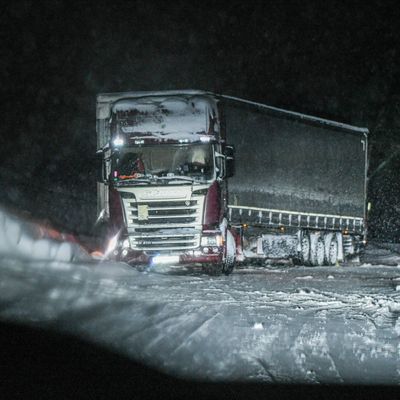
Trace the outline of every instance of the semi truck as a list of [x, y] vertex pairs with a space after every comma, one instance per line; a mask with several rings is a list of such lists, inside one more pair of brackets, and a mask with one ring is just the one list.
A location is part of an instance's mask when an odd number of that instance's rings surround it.
[[366, 201], [368, 154], [368, 129], [285, 110], [230, 96], [197, 90], [108, 93], [97, 95], [97, 153], [101, 162], [101, 175], [97, 184], [99, 217], [108, 226], [106, 255], [136, 266], [167, 264], [190, 266], [201, 265], [210, 274], [231, 273], [236, 263], [290, 260], [295, 263], [312, 266], [335, 265], [358, 256], [366, 242]]

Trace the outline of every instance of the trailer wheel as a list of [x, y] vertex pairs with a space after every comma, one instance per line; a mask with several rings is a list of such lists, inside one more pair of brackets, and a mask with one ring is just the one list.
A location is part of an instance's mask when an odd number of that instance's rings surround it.
[[318, 237], [318, 238], [315, 242], [313, 247], [312, 245], [311, 258], [311, 265], [316, 266], [321, 266], [324, 264], [325, 254], [325, 248], [324, 241], [322, 237]]
[[327, 256], [328, 265], [336, 265], [336, 264], [338, 260], [338, 242], [336, 237], [333, 237], [330, 243]]
[[300, 259], [303, 264], [308, 265], [310, 261], [310, 249], [311, 247], [310, 238], [308, 234], [304, 234], [301, 239], [301, 250]]

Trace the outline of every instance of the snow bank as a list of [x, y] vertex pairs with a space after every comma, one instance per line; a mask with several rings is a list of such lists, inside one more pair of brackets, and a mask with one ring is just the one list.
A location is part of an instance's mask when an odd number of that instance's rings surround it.
[[125, 356], [170, 374], [186, 378], [216, 381], [236, 381], [286, 383], [395, 384], [400, 383], [399, 349], [400, 315], [399, 267], [379, 265], [364, 266], [265, 269], [260, 267], [235, 270], [231, 276], [211, 277], [194, 273], [155, 271], [151, 273], [141, 273], [124, 263], [105, 261], [97, 264], [84, 262], [90, 257], [76, 243], [55, 241], [40, 234], [41, 227], [0, 209], [0, 320], [14, 321], [68, 333], [108, 348]]
[[[27, 259], [32, 261], [39, 260], [50, 260], [66, 262], [90, 260], [90, 257], [79, 244], [71, 241], [59, 241], [46, 237], [46, 230], [39, 225], [25, 220], [9, 213], [0, 207], [0, 257], [3, 258], [9, 257]], [[70, 236], [59, 233], [60, 238], [67, 238]]]

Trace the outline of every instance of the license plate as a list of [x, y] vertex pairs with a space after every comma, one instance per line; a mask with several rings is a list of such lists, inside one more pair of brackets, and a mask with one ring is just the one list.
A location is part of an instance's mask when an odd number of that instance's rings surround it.
[[161, 255], [153, 257], [152, 262], [154, 264], [174, 264], [179, 263], [179, 256], [164, 256]]
[[148, 206], [146, 205], [138, 205], [138, 220], [148, 220], [148, 215], [149, 217], [148, 210]]

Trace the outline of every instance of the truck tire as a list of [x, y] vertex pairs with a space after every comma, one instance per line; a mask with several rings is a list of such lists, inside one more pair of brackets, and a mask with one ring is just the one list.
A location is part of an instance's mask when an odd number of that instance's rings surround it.
[[228, 230], [226, 232], [226, 250], [225, 248], [226, 253], [225, 258], [222, 264], [222, 272], [226, 275], [227, 275], [231, 274], [233, 270], [235, 265], [236, 255], [236, 248], [235, 239], [232, 233]]
[[301, 246], [300, 261], [305, 265], [309, 265], [310, 261], [310, 253], [311, 245], [310, 238], [308, 234], [304, 234], [301, 238]]
[[338, 260], [338, 249], [339, 251], [338, 242], [336, 236], [334, 236], [331, 240], [329, 246], [326, 256], [327, 262], [327, 264], [333, 266], [337, 264]]
[[222, 265], [222, 272], [226, 275], [227, 275], [231, 274], [234, 268], [235, 264], [235, 257], [228, 256], [225, 261]]
[[325, 247], [323, 238], [320, 235], [314, 242], [312, 246], [311, 247], [311, 265], [314, 266], [321, 266], [324, 264], [325, 256]]
[[226, 242], [224, 251], [225, 253], [222, 262], [218, 264], [205, 264], [203, 267], [203, 271], [205, 271], [208, 275], [213, 276], [217, 276], [223, 274], [227, 275], [231, 274], [234, 268], [236, 260], [236, 249], [235, 240], [233, 234], [228, 230], [226, 230], [225, 238], [226, 236]]

